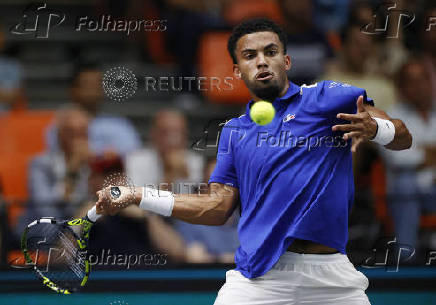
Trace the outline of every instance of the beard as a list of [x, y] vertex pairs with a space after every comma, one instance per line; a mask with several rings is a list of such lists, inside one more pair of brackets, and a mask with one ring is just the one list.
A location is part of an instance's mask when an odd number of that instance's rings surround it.
[[255, 85], [252, 89], [252, 92], [258, 97], [263, 100], [269, 101], [272, 102], [278, 97], [281, 91], [281, 89], [277, 82], [273, 82], [275, 83], [271, 83], [264, 87], [255, 87]]

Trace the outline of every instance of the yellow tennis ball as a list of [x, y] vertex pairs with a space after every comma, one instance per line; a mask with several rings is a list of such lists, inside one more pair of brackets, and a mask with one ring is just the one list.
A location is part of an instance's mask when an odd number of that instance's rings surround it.
[[259, 101], [255, 103], [254, 103], [250, 110], [250, 116], [251, 118], [256, 124], [261, 125], [266, 125], [270, 123], [273, 119], [275, 115], [275, 109], [273, 105], [269, 102], [263, 101]]

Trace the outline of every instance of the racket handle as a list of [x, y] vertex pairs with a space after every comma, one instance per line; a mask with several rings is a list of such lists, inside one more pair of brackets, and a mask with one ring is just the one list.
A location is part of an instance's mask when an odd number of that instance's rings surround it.
[[95, 204], [87, 213], [87, 215], [88, 219], [92, 222], [94, 222], [99, 219], [102, 215], [97, 214], [96, 211], [96, 207]]

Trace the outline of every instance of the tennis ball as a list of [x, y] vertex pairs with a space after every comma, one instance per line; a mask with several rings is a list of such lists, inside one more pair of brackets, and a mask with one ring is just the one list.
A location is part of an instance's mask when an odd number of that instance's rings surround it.
[[251, 106], [250, 112], [250, 116], [251, 118], [256, 124], [261, 125], [266, 125], [270, 123], [273, 119], [275, 115], [275, 109], [273, 105], [269, 102], [265, 101], [259, 101], [255, 103]]

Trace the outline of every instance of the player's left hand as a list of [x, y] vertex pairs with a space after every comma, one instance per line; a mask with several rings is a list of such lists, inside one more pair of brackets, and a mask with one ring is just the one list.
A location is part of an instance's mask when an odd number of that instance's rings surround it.
[[350, 124], [335, 125], [332, 128], [333, 131], [344, 131], [343, 139], [345, 140], [352, 139], [352, 145], [351, 150], [355, 153], [359, 144], [366, 140], [369, 140], [375, 137], [377, 130], [377, 122], [373, 119], [369, 113], [365, 108], [363, 104], [363, 97], [364, 96], [360, 95], [357, 101], [357, 114], [351, 114], [341, 113], [337, 114], [337, 118], [345, 120], [350, 121]]

